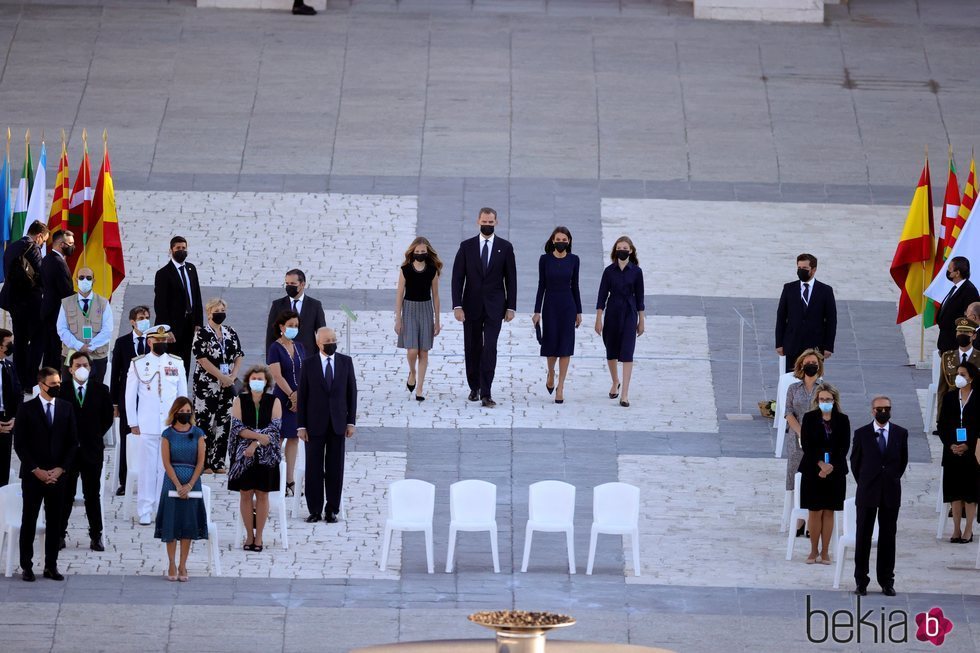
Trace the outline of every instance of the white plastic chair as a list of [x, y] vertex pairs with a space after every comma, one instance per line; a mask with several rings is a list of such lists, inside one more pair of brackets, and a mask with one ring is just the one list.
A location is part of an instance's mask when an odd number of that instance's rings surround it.
[[924, 431], [926, 435], [930, 435], [935, 428], [936, 424], [938, 405], [938, 392], [941, 370], [941, 355], [937, 349], [933, 349], [932, 356], [931, 381], [927, 389], [927, 419], [924, 425]]
[[786, 367], [786, 355], [778, 355], [778, 373], [777, 378], [782, 375], [785, 371]]
[[781, 374], [778, 381], [777, 390], [774, 424], [776, 431], [776, 436], [775, 457], [778, 458], [782, 457], [787, 424], [785, 416], [786, 406], [786, 398], [789, 387], [794, 383], [799, 381], [792, 372]]
[[120, 422], [119, 418], [114, 418], [111, 430], [113, 438], [113, 465], [110, 480], [109, 478], [110, 489], [109, 491], [114, 493], [119, 486], [119, 477], [121, 457], [121, 445], [122, 439], [120, 436]]
[[616, 535], [629, 535], [631, 539], [634, 575], [640, 577], [639, 538], [639, 509], [640, 491], [638, 487], [625, 483], [613, 482], [596, 486], [593, 493], [593, 522], [591, 527], [590, 544], [586, 575], [592, 575], [598, 535], [602, 533]]
[[218, 530], [212, 519], [211, 500], [212, 491], [210, 486], [202, 483], [202, 496], [205, 506], [208, 534], [208, 564], [209, 572], [214, 576], [221, 576], [220, 550]]
[[130, 433], [126, 435], [126, 443], [127, 475], [125, 487], [124, 501], [129, 518], [134, 521], [137, 517], [137, 487], [139, 475], [141, 452], [141, 444], [138, 436]]
[[951, 505], [942, 502], [943, 494], [942, 486], [943, 482], [943, 468], [940, 466], [939, 484], [937, 502], [938, 522], [936, 535], [936, 539], [942, 539], [945, 531], [947, 522], [949, 518], [949, 513], [951, 509]]
[[[19, 558], [19, 540], [23, 510], [21, 486], [18, 482], [0, 487], [0, 553], [6, 545], [5, 574], [6, 578], [12, 576], [14, 565], [14, 554], [16, 550]], [[36, 536], [40, 541], [39, 548], [43, 551], [46, 532], [43, 505], [37, 519]]]
[[393, 530], [406, 531], [424, 531], [428, 574], [434, 573], [432, 531], [434, 508], [435, 486], [430, 483], [416, 479], [404, 479], [392, 483], [388, 490], [388, 516], [385, 522], [383, 546], [380, 568], [383, 572], [386, 569]]
[[546, 480], [529, 485], [529, 517], [525, 530], [525, 544], [521, 572], [527, 572], [532, 542], [533, 531], [550, 532], [565, 532], [566, 542], [570, 575], [575, 573], [574, 538], [574, 516], [576, 487], [565, 482], [553, 480]]
[[[801, 473], [797, 472], [794, 476], [793, 507], [790, 513], [789, 523], [794, 525], [797, 520], [807, 521], [809, 510], [801, 509], [800, 504]], [[793, 553], [796, 539], [796, 529], [791, 527], [788, 530], [786, 556], [786, 560], [792, 560]]]
[[[845, 556], [848, 548], [856, 548], [856, 538], [857, 522], [855, 497], [845, 499], [843, 513], [843, 521], [839, 529], [839, 535], [835, 549], [836, 561], [836, 567], [833, 588], [838, 589], [841, 581]], [[876, 520], [872, 537], [872, 546], [877, 547], [879, 530], [877, 520]]]
[[976, 569], [980, 569], [980, 543], [978, 543], [977, 559], [976, 560], [975, 567]]
[[943, 511], [945, 505], [943, 502], [942, 484], [943, 482], [943, 469], [940, 464], [939, 471], [940, 471], [937, 492], [936, 512], [938, 513]]
[[[284, 549], [288, 551], [288, 529], [285, 498], [286, 472], [286, 463], [284, 459], [279, 464], [280, 483], [278, 491], [268, 493], [269, 501], [269, 518], [276, 517], [278, 523], [280, 540]], [[235, 543], [239, 544], [243, 543], [244, 529], [244, 521], [240, 514], [236, 520]]]
[[498, 530], [495, 517], [497, 488], [494, 484], [480, 480], [464, 480], [451, 484], [450, 489], [450, 509], [451, 519], [449, 527], [449, 540], [446, 567], [446, 574], [453, 571], [457, 531], [474, 532], [489, 531], [494, 574], [500, 572], [498, 548]]

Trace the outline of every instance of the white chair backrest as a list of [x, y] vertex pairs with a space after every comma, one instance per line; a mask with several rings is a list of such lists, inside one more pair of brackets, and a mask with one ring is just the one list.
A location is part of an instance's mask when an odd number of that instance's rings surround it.
[[575, 498], [576, 490], [575, 486], [561, 481], [547, 480], [531, 484], [529, 488], [529, 519], [533, 521], [552, 523], [565, 523], [573, 521], [575, 508]]
[[18, 521], [23, 509], [22, 503], [21, 486], [19, 482], [0, 487], [0, 526], [5, 528], [7, 523], [7, 515], [14, 517], [13, 522]]
[[931, 370], [932, 374], [932, 384], [938, 387], [941, 369], [941, 357], [938, 350], [934, 348], [932, 355], [932, 366]]
[[211, 522], [211, 490], [210, 486], [202, 483], [202, 497], [205, 505], [206, 517], [207, 521]]
[[285, 497], [285, 493], [287, 480], [287, 466], [284, 454], [279, 465], [279, 479], [280, 477], [279, 487], [280, 497], [283, 498]]
[[418, 479], [403, 479], [392, 483], [389, 487], [388, 501], [389, 517], [396, 521], [420, 523], [431, 521], [434, 511], [435, 485]]
[[139, 457], [141, 449], [140, 441], [138, 436], [128, 433], [126, 436], [126, 462], [128, 470], [138, 471], [139, 462]]
[[794, 476], [794, 509], [797, 510], [801, 509], [800, 502], [801, 480], [802, 476], [800, 472], [796, 472]]
[[478, 523], [488, 523], [495, 520], [496, 508], [496, 493], [497, 489], [494, 484], [480, 480], [463, 480], [450, 485], [450, 512], [452, 521]]
[[788, 372], [781, 375], [779, 378], [777, 390], [777, 402], [782, 408], [782, 415], [785, 415], [785, 409], [786, 397], [789, 387], [795, 382], [799, 381], [792, 372]]
[[595, 486], [593, 496], [593, 518], [596, 523], [601, 525], [606, 524], [611, 525], [632, 526], [638, 524], [640, 491], [638, 487], [625, 483], [615, 482]]
[[843, 513], [843, 522], [841, 528], [841, 537], [856, 537], [856, 502], [854, 497], [845, 498]]

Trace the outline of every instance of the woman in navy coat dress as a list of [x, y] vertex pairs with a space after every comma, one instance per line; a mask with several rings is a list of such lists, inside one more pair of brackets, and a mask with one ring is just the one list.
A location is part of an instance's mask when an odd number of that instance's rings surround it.
[[[570, 357], [574, 354], [575, 330], [582, 322], [582, 307], [579, 286], [579, 257], [571, 253], [572, 239], [570, 232], [565, 226], [558, 226], [553, 232], [545, 245], [545, 253], [539, 258], [539, 273], [537, 293], [532, 321], [540, 333], [541, 355], [547, 358], [547, 373], [546, 388], [549, 394], [555, 391], [555, 404], [562, 404], [564, 400], [564, 388]], [[555, 386], [555, 368], [558, 363], [558, 382]]]
[[[614, 244], [611, 254], [612, 264], [606, 267], [601, 278], [598, 295], [595, 328], [596, 333], [602, 336], [605, 345], [607, 362], [611, 378], [610, 399], [620, 398], [620, 406], [629, 407], [629, 391], [636, 337], [644, 333], [644, 284], [642, 271], [639, 266], [635, 247], [629, 237], [621, 236]], [[617, 368], [620, 362], [624, 365], [621, 387]]]

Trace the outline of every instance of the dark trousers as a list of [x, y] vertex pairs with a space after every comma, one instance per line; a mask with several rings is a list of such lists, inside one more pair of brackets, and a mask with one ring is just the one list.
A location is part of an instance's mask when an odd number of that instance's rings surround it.
[[869, 560], [874, 526], [877, 518], [879, 530], [876, 567], [877, 581], [881, 587], [893, 585], [896, 548], [896, 536], [899, 507], [866, 507], [858, 506], [856, 510], [857, 522], [856, 530], [855, 569], [854, 575], [856, 583], [859, 587], [867, 587], [869, 580]]
[[[306, 499], [311, 515], [319, 515], [325, 512], [332, 513], [339, 513], [343, 487], [345, 447], [345, 437], [331, 432], [324, 438], [311, 438], [305, 444], [306, 450]], [[324, 495], [326, 499], [326, 508], [324, 511]]]
[[32, 473], [22, 480], [23, 509], [20, 539], [20, 565], [23, 570], [33, 569], [33, 547], [39, 513], [43, 502], [47, 527], [45, 542], [45, 555], [44, 568], [51, 569], [56, 568], [61, 536], [56, 526], [63, 523], [62, 515], [66, 480], [63, 475], [55, 484], [46, 484], [37, 479]]
[[12, 449], [12, 432], [10, 433], [0, 433], [0, 487], [6, 486], [10, 480], [9, 476], [10, 472], [11, 455]]
[[38, 383], [36, 378], [40, 359], [32, 359], [32, 338], [39, 337], [38, 331], [40, 327], [39, 305], [32, 305], [28, 304], [11, 308], [12, 329], [14, 340], [14, 361], [21, 386], [27, 393]]
[[467, 381], [471, 391], [479, 391], [481, 398], [488, 398], [492, 396], [491, 391], [494, 376], [497, 357], [497, 343], [502, 324], [502, 319], [484, 316], [475, 318], [468, 315], [463, 323], [464, 331], [464, 346]]
[[81, 476], [85, 510], [89, 526], [89, 535], [91, 539], [97, 539], [102, 536], [103, 527], [100, 503], [100, 486], [102, 479], [102, 462], [79, 461], [77, 456], [67, 474], [65, 492], [65, 502], [63, 512], [63, 532], [66, 537], [70, 515], [72, 511], [78, 480]]
[[119, 405], [119, 431], [118, 436], [120, 439], [120, 453], [118, 463], [118, 481], [120, 487], [124, 487], [126, 482], [127, 472], [126, 451], [127, 453], [127, 436], [131, 431], [129, 427], [124, 405]]
[[61, 355], [62, 351], [62, 344], [56, 329], [58, 313], [40, 319], [40, 333], [35, 336], [31, 344], [32, 357], [41, 365], [59, 370], [63, 367], [64, 359]]
[[176, 341], [168, 345], [168, 353], [180, 357], [183, 361], [185, 374], [189, 374], [191, 370], [191, 355], [192, 345], [195, 333], [195, 328], [192, 320], [189, 317], [178, 329], [174, 336]]

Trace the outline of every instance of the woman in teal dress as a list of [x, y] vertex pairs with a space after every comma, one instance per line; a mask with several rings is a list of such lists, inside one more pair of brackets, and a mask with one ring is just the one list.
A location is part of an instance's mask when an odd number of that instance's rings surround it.
[[[170, 409], [167, 421], [168, 427], [161, 436], [161, 453], [165, 474], [156, 521], [155, 536], [166, 544], [169, 566], [166, 576], [168, 580], [186, 582], [188, 578], [186, 566], [192, 540], [208, 538], [207, 517], [203, 497], [191, 498], [189, 493], [202, 493], [200, 478], [204, 465], [206, 450], [204, 432], [194, 424], [194, 414], [192, 401], [185, 397], [178, 397]], [[180, 541], [180, 565], [175, 564], [176, 544]], [[170, 496], [170, 492], [176, 492], [177, 496]]]

